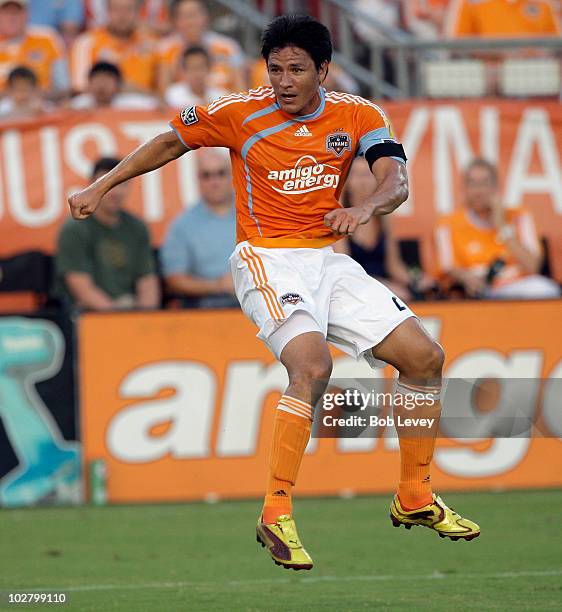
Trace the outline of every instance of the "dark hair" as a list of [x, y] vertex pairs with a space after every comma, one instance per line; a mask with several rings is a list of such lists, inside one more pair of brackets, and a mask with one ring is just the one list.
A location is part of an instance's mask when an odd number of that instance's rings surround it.
[[98, 62], [94, 63], [89, 72], [89, 79], [98, 74], [109, 74], [113, 76], [120, 82], [122, 81], [122, 74], [118, 66], [109, 62], [103, 61]]
[[498, 171], [496, 165], [484, 158], [479, 157], [474, 159], [465, 167], [464, 174], [465, 180], [470, 172], [475, 168], [483, 168], [487, 170], [494, 183], [498, 183]]
[[93, 167], [92, 173], [92, 177], [94, 177], [100, 173], [106, 173], [113, 169], [120, 163], [119, 159], [111, 157], [100, 157], [95, 163]]
[[182, 65], [184, 65], [186, 60], [190, 57], [196, 55], [200, 55], [204, 56], [208, 64], [211, 64], [211, 59], [210, 55], [204, 47], [198, 46], [189, 46], [183, 51], [182, 56]]
[[31, 69], [27, 67], [23, 66], [18, 66], [13, 69], [10, 72], [7, 79], [8, 84], [11, 86], [13, 85], [15, 80], [19, 79], [23, 79], [28, 81], [34, 86], [36, 86], [38, 81], [36, 73]]
[[267, 63], [270, 53], [274, 50], [292, 46], [302, 49], [308, 53], [313, 60], [318, 71], [324, 62], [330, 62], [332, 55], [332, 45], [330, 32], [324, 25], [308, 15], [283, 15], [273, 20], [266, 28], [263, 33], [261, 43], [261, 54]]

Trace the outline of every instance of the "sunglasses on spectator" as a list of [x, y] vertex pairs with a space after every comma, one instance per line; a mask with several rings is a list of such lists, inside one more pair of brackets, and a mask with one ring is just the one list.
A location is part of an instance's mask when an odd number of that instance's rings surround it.
[[223, 169], [212, 172], [214, 171], [203, 171], [199, 173], [199, 178], [203, 180], [208, 180], [212, 178], [223, 178], [227, 176], [227, 170]]

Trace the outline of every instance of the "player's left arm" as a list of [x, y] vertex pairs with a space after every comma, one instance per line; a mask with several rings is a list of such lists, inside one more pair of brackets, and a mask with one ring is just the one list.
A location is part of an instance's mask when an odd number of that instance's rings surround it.
[[405, 163], [394, 158], [385, 156], [375, 159], [371, 166], [371, 170], [376, 180], [376, 187], [372, 196], [359, 206], [339, 209], [332, 211], [325, 216], [325, 224], [338, 234], [352, 234], [359, 225], [367, 223], [372, 215], [383, 215], [391, 213], [408, 198], [408, 179]]

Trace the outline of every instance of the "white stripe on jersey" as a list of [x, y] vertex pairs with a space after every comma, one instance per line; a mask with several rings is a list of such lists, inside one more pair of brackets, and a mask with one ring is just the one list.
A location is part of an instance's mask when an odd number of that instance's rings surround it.
[[221, 101], [225, 101], [234, 98], [238, 98], [242, 96], [245, 96], [263, 93], [266, 88], [265, 86], [261, 86], [261, 87], [245, 92], [232, 93], [223, 95], [223, 96], [209, 105], [210, 106], [215, 105]]
[[360, 97], [352, 94], [348, 94], [337, 92], [328, 92], [326, 95], [326, 100], [333, 103], [339, 103], [343, 102], [349, 104], [363, 105], [370, 106], [374, 108], [380, 113], [382, 117], [386, 117], [386, 115], [382, 109], [377, 105], [370, 101]]
[[210, 104], [207, 109], [209, 114], [213, 114], [224, 107], [237, 102], [244, 102], [250, 100], [261, 100], [273, 96], [273, 88], [263, 88], [263, 87], [256, 90], [250, 90], [250, 92], [241, 94], [233, 94], [219, 98]]

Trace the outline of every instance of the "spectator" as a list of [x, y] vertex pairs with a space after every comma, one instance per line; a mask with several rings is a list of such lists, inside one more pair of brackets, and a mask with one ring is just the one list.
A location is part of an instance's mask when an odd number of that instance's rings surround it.
[[[122, 184], [109, 192], [103, 199], [96, 213], [84, 221], [67, 220], [60, 233], [56, 258], [57, 293], [65, 301], [87, 310], [111, 310], [129, 308], [149, 309], [158, 307], [160, 300], [158, 279], [155, 274], [155, 265], [149, 239], [148, 230], [143, 221], [122, 209], [127, 193], [127, 184]], [[95, 163], [92, 178], [97, 179], [111, 170], [118, 164], [119, 160], [111, 158], [101, 158]]]
[[188, 46], [200, 46], [206, 49], [212, 60], [211, 82], [213, 86], [230, 91], [245, 89], [246, 84], [246, 77], [244, 73], [244, 58], [241, 48], [235, 40], [217, 33], [209, 29], [209, 23], [210, 19], [207, 7], [201, 0], [173, 0], [171, 9], [173, 33], [159, 44], [159, 91], [164, 92], [170, 84], [177, 80], [182, 51]]
[[431, 40], [440, 38], [444, 33], [445, 18], [449, 0], [403, 0], [404, 21], [406, 29], [417, 38]]
[[189, 47], [182, 53], [181, 76], [181, 81], [172, 84], [165, 90], [165, 103], [172, 107], [181, 108], [196, 105], [206, 105], [212, 100], [224, 95], [227, 91], [210, 86], [210, 76], [212, 61], [207, 51], [202, 47]]
[[[140, 0], [140, 16], [142, 25], [144, 29], [156, 36], [160, 36], [169, 33], [170, 28], [168, 0]], [[88, 29], [101, 27], [106, 25], [108, 10], [107, 8], [108, 0], [83, 0], [85, 5], [86, 19]]]
[[110, 108], [119, 109], [152, 110], [158, 108], [158, 103], [156, 99], [141, 93], [123, 92], [123, 84], [121, 72], [116, 65], [102, 61], [94, 64], [89, 73], [87, 92], [74, 97], [70, 103], [70, 107], [76, 109]]
[[33, 25], [43, 26], [47, 26], [60, 32], [67, 47], [69, 48], [79, 32], [84, 22], [84, 9], [82, 1], [72, 0], [29, 0], [29, 23]]
[[195, 206], [179, 215], [171, 224], [161, 250], [161, 259], [163, 274], [168, 291], [172, 294], [183, 296], [184, 306], [220, 307], [237, 305], [229, 264], [229, 258], [235, 247], [236, 224], [230, 165], [227, 154], [219, 149], [203, 149], [197, 153], [200, 200]]
[[[409, 300], [413, 297], [418, 297], [434, 285], [434, 281], [423, 274], [416, 275], [408, 270], [400, 255], [398, 243], [392, 231], [391, 219], [387, 216], [372, 217], [368, 223], [360, 226], [351, 236], [338, 243], [336, 250], [348, 254], [360, 264], [368, 274], [386, 285], [400, 298], [404, 300]], [[357, 206], [365, 202], [374, 192], [376, 183], [367, 163], [363, 158], [357, 158], [352, 166], [344, 194], [344, 206]]]
[[469, 0], [456, 0], [451, 4], [447, 20], [447, 32], [450, 37], [476, 36], [487, 37], [515, 37], [560, 35], [560, 26], [549, 0], [491, 0], [484, 2], [476, 2]]
[[38, 85], [37, 77], [33, 71], [26, 67], [21, 66], [15, 68], [10, 72], [4, 96], [0, 102], [0, 117], [3, 119], [10, 119], [28, 117], [34, 117], [44, 112], [51, 110], [53, 108], [44, 100]]
[[531, 215], [523, 209], [505, 210], [499, 198], [499, 186], [496, 166], [483, 159], [474, 159], [464, 173], [464, 207], [439, 221], [436, 237], [440, 269], [453, 280], [461, 284], [468, 296], [475, 297], [517, 299], [536, 299], [558, 297], [561, 290], [555, 282], [538, 274], [542, 261], [541, 250]]
[[123, 76], [125, 90], [146, 93], [154, 91], [156, 83], [157, 55], [154, 40], [140, 30], [140, 14], [137, 0], [108, 0], [108, 12], [107, 25], [81, 34], [74, 43], [71, 55], [72, 83], [74, 90], [82, 92], [86, 90], [88, 75], [93, 64], [99, 61], [111, 62], [119, 67]]
[[28, 17], [27, 0], [0, 0], [0, 88], [4, 88], [8, 74], [15, 66], [25, 66], [33, 70], [43, 91], [58, 95], [62, 95], [69, 87], [68, 68], [66, 60], [63, 42], [55, 31], [48, 27], [28, 26], [27, 21]]

